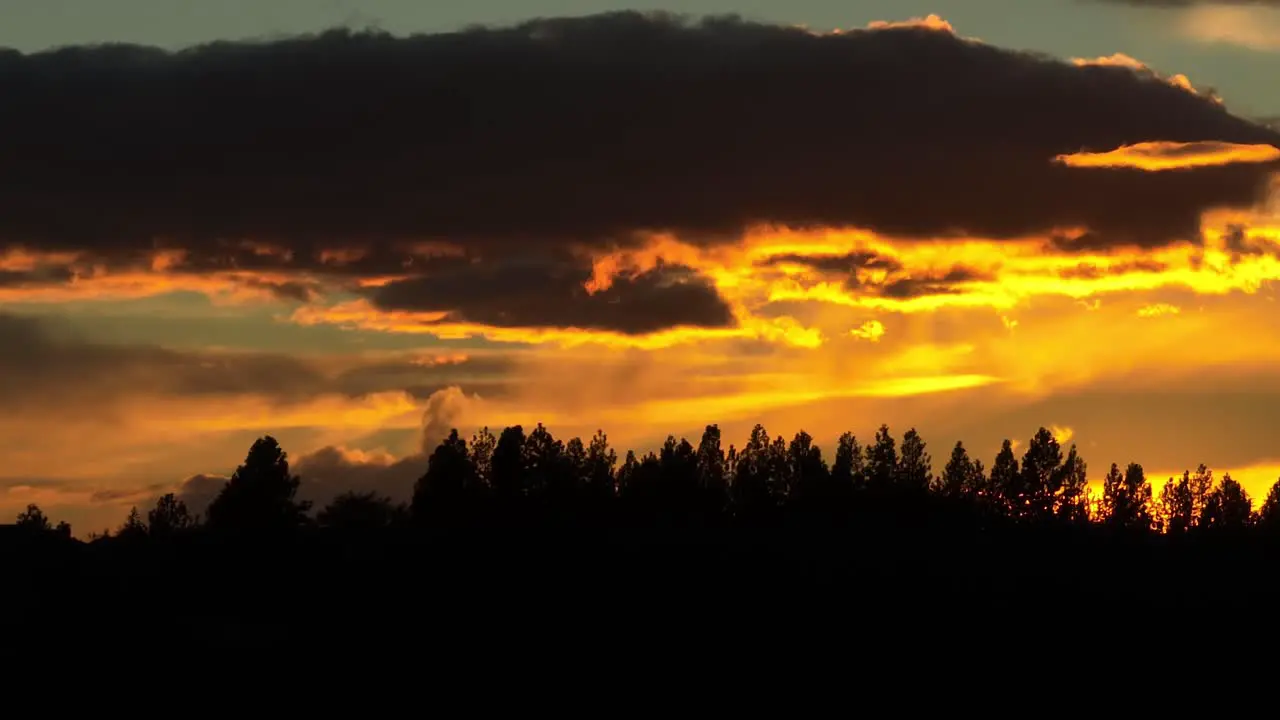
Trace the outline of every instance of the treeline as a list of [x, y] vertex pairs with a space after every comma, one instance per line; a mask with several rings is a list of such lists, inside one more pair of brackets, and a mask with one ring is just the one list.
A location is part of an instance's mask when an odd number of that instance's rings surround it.
[[[115, 538], [164, 537], [188, 532], [275, 533], [313, 527], [350, 531], [408, 528], [520, 527], [527, 525], [671, 528], [755, 527], [776, 525], [829, 526], [866, 522], [978, 528], [1088, 528], [1133, 534], [1268, 533], [1280, 536], [1280, 480], [1259, 508], [1230, 474], [1217, 478], [1205, 465], [1164, 482], [1157, 493], [1140, 464], [1110, 465], [1099, 494], [1090, 492], [1088, 466], [1074, 445], [1066, 449], [1043, 427], [1029, 441], [1020, 459], [1007, 439], [988, 468], [958, 441], [938, 472], [925, 442], [913, 428], [898, 441], [884, 425], [865, 446], [852, 433], [842, 435], [829, 462], [808, 433], [773, 438], [758, 424], [742, 447], [724, 447], [718, 426], [708, 426], [696, 445], [670, 436], [659, 450], [642, 456], [628, 451], [620, 463], [604, 432], [563, 442], [540, 424], [527, 434], [522, 426], [508, 427], [496, 436], [485, 428], [466, 441], [455, 430], [434, 450], [407, 506], [375, 493], [345, 493], [314, 514], [310, 503], [296, 499], [300, 479], [290, 472], [287, 456], [272, 436], [261, 438], [200, 518], [177, 495], [166, 495], [144, 514], [134, 507]], [[18, 517], [19, 526], [48, 530], [51, 522], [33, 505]]]

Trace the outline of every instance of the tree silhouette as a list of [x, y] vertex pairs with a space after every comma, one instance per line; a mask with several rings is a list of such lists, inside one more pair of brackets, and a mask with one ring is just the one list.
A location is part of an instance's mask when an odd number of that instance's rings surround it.
[[753, 429], [747, 442], [735, 458], [733, 483], [731, 488], [736, 513], [745, 518], [760, 518], [771, 514], [776, 505], [772, 475], [775, 463], [771, 459], [771, 445], [767, 431], [758, 423]]
[[1020, 496], [1020, 469], [1012, 448], [1012, 441], [1005, 439], [993, 463], [989, 478], [989, 484], [993, 509], [1001, 513], [1016, 514], [1022, 510], [1017, 500]]
[[1059, 519], [1068, 523], [1081, 524], [1089, 521], [1087, 464], [1073, 444], [1069, 449], [1067, 455], [1053, 480], [1054, 500], [1054, 508]]
[[836, 492], [846, 497], [853, 491], [862, 487], [865, 481], [864, 462], [864, 451], [853, 434], [846, 432], [840, 436], [833, 464], [831, 470], [833, 484]]
[[721, 431], [717, 425], [707, 425], [696, 449], [698, 480], [704, 496], [704, 502], [708, 512], [721, 513], [726, 509], [729, 501], [728, 462], [721, 443]]
[[586, 487], [591, 497], [610, 500], [616, 495], [615, 470], [617, 463], [617, 454], [609, 445], [607, 436], [602, 430], [598, 430], [587, 447], [584, 477]]
[[565, 453], [564, 444], [555, 438], [540, 422], [526, 439], [523, 445], [523, 466], [522, 473], [527, 494], [532, 496], [549, 495], [557, 499], [566, 498], [572, 495], [573, 488]]
[[1010, 497], [1015, 517], [1024, 519], [1043, 520], [1054, 516], [1057, 492], [1063, 479], [1061, 471], [1063, 456], [1059, 443], [1048, 429], [1041, 427], [1031, 440], [1021, 462], [1021, 469], [1013, 492]]
[[1202, 528], [1206, 526], [1205, 514], [1214, 488], [1214, 475], [1212, 470], [1202, 464], [1197, 467], [1195, 472], [1189, 475], [1188, 488], [1191, 503], [1192, 517], [1192, 526], [1196, 528]]
[[922, 493], [928, 490], [933, 483], [933, 479], [930, 455], [926, 452], [926, 444], [913, 427], [904, 434], [900, 449], [899, 458], [895, 471], [895, 486], [909, 492]]
[[525, 436], [522, 426], [517, 425], [504, 429], [494, 447], [491, 464], [492, 477], [491, 482], [494, 493], [502, 501], [509, 503], [527, 495], [525, 476], [525, 454], [524, 450]]
[[[481, 488], [467, 445], [455, 429], [429, 456], [427, 472], [415, 483], [411, 504], [411, 515], [420, 522], [461, 521], [473, 508], [473, 503]], [[353, 508], [352, 511], [367, 512], [369, 507]]]
[[1148, 530], [1151, 526], [1150, 505], [1152, 496], [1151, 487], [1147, 481], [1142, 466], [1136, 463], [1130, 463], [1122, 475], [1117, 464], [1113, 463], [1104, 481], [1102, 508], [1104, 522], [1115, 527], [1134, 530]]
[[896, 449], [896, 443], [887, 425], [883, 425], [876, 431], [874, 443], [866, 448], [865, 472], [867, 487], [878, 493], [882, 493], [892, 488], [895, 478], [898, 473], [898, 457]]
[[140, 513], [135, 505], [131, 510], [124, 523], [118, 530], [116, 534], [118, 538], [133, 539], [142, 538], [148, 536], [148, 527], [142, 519]]
[[1190, 484], [1190, 472], [1185, 472], [1179, 479], [1169, 478], [1164, 485], [1159, 496], [1160, 515], [1160, 524], [1164, 532], [1173, 535], [1181, 535], [1191, 531], [1195, 519], [1194, 504]]
[[320, 526], [339, 530], [367, 532], [387, 528], [397, 523], [404, 514], [404, 509], [396, 504], [389, 498], [370, 491], [365, 493], [347, 492], [338, 496], [318, 513], [317, 520]]
[[1258, 525], [1266, 533], [1275, 536], [1280, 536], [1280, 479], [1271, 486], [1258, 515]]
[[29, 504], [24, 511], [18, 514], [16, 518], [16, 525], [24, 530], [33, 531], [47, 531], [51, 529], [50, 521], [36, 504]]
[[473, 435], [470, 445], [469, 455], [472, 470], [478, 483], [485, 488], [493, 488], [492, 466], [494, 453], [498, 440], [486, 426]]
[[196, 520], [189, 511], [184, 501], [180, 500], [172, 493], [168, 493], [158, 499], [155, 507], [149, 511], [147, 521], [149, 534], [153, 536], [166, 536], [189, 530], [196, 525]]
[[957, 441], [941, 476], [935, 480], [934, 491], [945, 497], [973, 501], [984, 495], [988, 489], [982, 461], [971, 459], [962, 442]]
[[1205, 504], [1203, 524], [1206, 530], [1233, 532], [1239, 532], [1248, 527], [1252, 520], [1252, 500], [1242, 486], [1226, 473], [1217, 487], [1210, 491]]
[[240, 465], [207, 509], [208, 528], [217, 531], [225, 530], [241, 532], [279, 532], [295, 529], [307, 523], [311, 502], [295, 500], [300, 481], [298, 477], [290, 474], [287, 455], [272, 436], [264, 436], [252, 445], [244, 463]]

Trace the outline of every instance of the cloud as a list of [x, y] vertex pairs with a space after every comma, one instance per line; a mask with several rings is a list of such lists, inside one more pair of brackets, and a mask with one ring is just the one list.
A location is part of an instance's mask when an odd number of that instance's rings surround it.
[[633, 277], [615, 278], [608, 287], [592, 293], [585, 289], [593, 274], [590, 263], [567, 263], [541, 257], [518, 261], [507, 260], [492, 262], [447, 261], [438, 270], [430, 265], [422, 276], [395, 281], [375, 288], [369, 293], [375, 307], [381, 310], [438, 313], [440, 323], [472, 323], [497, 327], [566, 327], [643, 334], [674, 327], [729, 327], [736, 324], [731, 310], [712, 284], [686, 267], [664, 265]]
[[1077, 153], [1058, 156], [1056, 160], [1070, 167], [1083, 168], [1133, 168], [1153, 172], [1225, 165], [1236, 163], [1272, 163], [1280, 159], [1280, 148], [1267, 144], [1245, 145], [1213, 141], [1194, 143], [1172, 143], [1164, 142], [1142, 143], [1098, 153]]
[[423, 415], [422, 453], [429, 455], [441, 441], [445, 439], [451, 430], [458, 428], [469, 409], [475, 404], [476, 398], [466, 396], [459, 387], [450, 387], [433, 394], [428, 400]]
[[169, 270], [306, 268], [330, 273], [344, 266], [320, 258], [360, 250], [362, 272], [405, 272], [405, 243], [439, 240], [471, 249], [626, 244], [639, 232], [666, 231], [712, 243], [763, 222], [799, 227], [855, 225], [893, 234], [1013, 236], [1084, 225], [1105, 237], [1151, 245], [1195, 233], [1200, 213], [1210, 206], [1252, 203], [1266, 166], [1230, 166], [1177, 175], [1079, 172], [1048, 162], [1059, 155], [1154, 141], [1272, 143], [1276, 133], [1238, 118], [1212, 101], [1122, 67], [1081, 66], [980, 44], [928, 23], [826, 34], [718, 17], [695, 23], [629, 12], [407, 38], [345, 32], [259, 43], [219, 43], [173, 53], [131, 46], [77, 47], [0, 57], [0, 93], [15, 110], [0, 119], [0, 136], [24, 139], [6, 150], [0, 175], [0, 243], [51, 251], [84, 251], [119, 263], [166, 248], [184, 252]]
[[[1190, 92], [1199, 94], [1186, 75], [1180, 74], [1165, 76], [1133, 57], [1124, 53], [1117, 52], [1111, 55], [1094, 58], [1075, 58], [1071, 61], [1078, 66], [1108, 66], [1125, 68], [1139, 74], [1159, 79]], [[1217, 100], [1216, 96], [1209, 92], [1208, 97]]]
[[397, 459], [387, 453], [370, 453], [334, 446], [328, 446], [301, 457], [290, 468], [300, 477], [299, 498], [311, 501], [317, 510], [325, 506], [340, 494], [351, 491], [361, 493], [372, 492], [401, 503], [411, 500], [414, 482], [426, 472], [428, 456], [416, 454]]
[[23, 408], [50, 411], [95, 405], [101, 411], [116, 401], [163, 398], [195, 402], [249, 396], [263, 398], [282, 405], [303, 403], [325, 396], [355, 399], [400, 391], [424, 398], [449, 385], [473, 382], [498, 396], [503, 392], [502, 378], [511, 361], [501, 355], [437, 357], [410, 353], [391, 356], [311, 359], [276, 353], [176, 350], [158, 346], [111, 344], [87, 341], [57, 317], [13, 315], [0, 312], [0, 407], [13, 413]]
[[1280, 49], [1280, 3], [1273, 0], [1095, 0], [1093, 1], [1179, 11], [1174, 21], [1177, 32], [1187, 39], [1203, 43], [1224, 43], [1264, 52], [1274, 52]]
[[875, 320], [871, 320], [864, 323], [859, 327], [851, 330], [850, 334], [855, 337], [878, 343], [885, 333], [885, 329], [882, 323]]
[[1158, 303], [1145, 306], [1139, 309], [1136, 314], [1140, 317], [1147, 318], [1171, 315], [1177, 315], [1181, 313], [1181, 308], [1172, 304], [1164, 303]]
[[[175, 495], [184, 502], [190, 512], [203, 516], [212, 502], [223, 489], [230, 478], [228, 476], [197, 474], [182, 481]], [[154, 504], [154, 499], [151, 503], [144, 505], [147, 509]]]

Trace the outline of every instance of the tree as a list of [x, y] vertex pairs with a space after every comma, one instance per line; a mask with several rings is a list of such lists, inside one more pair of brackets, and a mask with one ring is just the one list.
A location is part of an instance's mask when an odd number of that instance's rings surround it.
[[207, 513], [208, 526], [212, 530], [224, 530], [250, 532], [277, 532], [295, 529], [307, 523], [311, 502], [294, 500], [301, 480], [290, 473], [287, 455], [272, 436], [264, 436], [252, 445], [244, 462], [235, 472], [209, 506]]
[[800, 431], [794, 437], [787, 449], [788, 479], [789, 483], [788, 500], [796, 499], [802, 502], [827, 496], [831, 476], [820, 450], [813, 442], [813, 438], [806, 432]]
[[958, 441], [954, 447], [942, 474], [934, 483], [934, 490], [946, 498], [975, 500], [985, 492], [986, 481], [981, 461], [972, 460], [962, 442]]
[[1064, 522], [1079, 524], [1089, 522], [1087, 464], [1078, 452], [1077, 448], [1073, 443], [1052, 481], [1055, 494], [1053, 508], [1058, 518]]
[[1242, 486], [1229, 475], [1225, 473], [1218, 487], [1210, 492], [1205, 507], [1203, 524], [1206, 530], [1238, 532], [1248, 527], [1252, 519], [1252, 500]]
[[1193, 499], [1190, 487], [1190, 472], [1185, 472], [1180, 479], [1169, 478], [1164, 485], [1159, 496], [1159, 524], [1166, 534], [1179, 535], [1191, 531], [1195, 517]]
[[1130, 463], [1122, 475], [1117, 464], [1113, 463], [1104, 481], [1102, 504], [1102, 511], [1105, 523], [1114, 527], [1139, 530], [1148, 530], [1151, 526], [1150, 504], [1152, 497], [1152, 489], [1140, 464]]
[[1206, 526], [1205, 515], [1214, 487], [1214, 479], [1212, 470], [1201, 464], [1189, 478], [1188, 486], [1192, 508], [1193, 526], [1199, 528]]
[[496, 497], [507, 502], [526, 496], [527, 492], [524, 474], [524, 452], [525, 436], [522, 426], [516, 425], [504, 429], [498, 439], [492, 454], [491, 472], [492, 472], [491, 484]]
[[933, 481], [931, 458], [926, 449], [926, 444], [913, 427], [905, 433], [902, 440], [898, 462], [895, 471], [895, 486], [905, 491], [922, 493], [928, 490]]
[[118, 530], [116, 534], [120, 538], [134, 539], [148, 536], [148, 527], [142, 520], [139, 511], [135, 505], [131, 510], [122, 526]]
[[148, 514], [149, 533], [154, 536], [166, 536], [192, 529], [196, 524], [195, 518], [191, 515], [185, 503], [171, 492], [158, 499], [156, 505]]
[[878, 491], [884, 491], [891, 487], [898, 471], [898, 459], [895, 441], [891, 434], [887, 425], [883, 425], [876, 431], [874, 444], [867, 447], [865, 451], [866, 456], [865, 471], [867, 486], [871, 489]]
[[615, 468], [617, 464], [617, 454], [609, 445], [607, 435], [598, 429], [587, 448], [585, 470], [585, 481], [587, 490], [592, 497], [610, 499], [616, 495]]
[[1271, 535], [1280, 536], [1280, 478], [1271, 487], [1259, 512], [1258, 525], [1263, 531]]
[[1038, 519], [1046, 519], [1055, 515], [1055, 501], [1059, 484], [1063, 478], [1059, 470], [1063, 462], [1062, 450], [1054, 435], [1048, 429], [1041, 427], [1031, 440], [1021, 462], [1021, 469], [1015, 489], [1011, 497], [1014, 517]]
[[1020, 470], [1010, 439], [1005, 439], [994, 461], [990, 474], [988, 484], [991, 491], [992, 504], [1002, 513], [1012, 513], [1019, 491]]
[[475, 477], [480, 484], [486, 487], [492, 487], [493, 482], [492, 471], [493, 455], [498, 440], [486, 426], [473, 435], [470, 445], [470, 458]]
[[640, 464], [634, 451], [628, 450], [622, 465], [617, 471], [616, 480], [619, 495], [629, 496], [635, 484]]
[[834, 460], [831, 471], [833, 484], [837, 493], [846, 494], [858, 488], [863, 484], [864, 474], [864, 452], [853, 433], [845, 432], [839, 438]]
[[51, 525], [49, 520], [38, 506], [34, 504], [28, 504], [25, 510], [17, 515], [16, 520], [16, 525], [26, 530], [33, 531], [47, 531], [51, 530]]
[[478, 494], [480, 488], [466, 443], [454, 429], [436, 448], [428, 459], [427, 472], [416, 482], [411, 502], [411, 514], [417, 521], [428, 522], [446, 519], [459, 520], [472, 509], [471, 502]]
[[566, 461], [564, 444], [555, 438], [545, 426], [539, 423], [526, 439], [523, 445], [523, 475], [527, 493], [534, 495], [549, 494], [558, 498], [565, 498], [571, 496], [573, 489], [573, 481]]
[[403, 514], [403, 508], [399, 507], [389, 498], [371, 491], [365, 493], [347, 492], [340, 495], [318, 513], [317, 518], [319, 524], [324, 527], [347, 531], [366, 532], [386, 528], [395, 524]]
[[727, 506], [729, 500], [728, 491], [728, 462], [722, 446], [721, 432], [717, 425], [709, 425], [705, 427], [696, 452], [699, 484], [705, 497], [704, 502], [708, 511], [721, 514]]
[[745, 518], [757, 517], [774, 507], [775, 503], [770, 480], [770, 441], [766, 429], [758, 424], [753, 428], [747, 443], [736, 457], [735, 469], [731, 490], [736, 514]]

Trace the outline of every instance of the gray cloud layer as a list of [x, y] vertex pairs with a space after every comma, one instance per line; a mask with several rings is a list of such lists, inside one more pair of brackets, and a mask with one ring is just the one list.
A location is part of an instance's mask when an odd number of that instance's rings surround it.
[[54, 319], [0, 314], [0, 411], [11, 412], [36, 408], [51, 411], [108, 405], [114, 398], [163, 396], [196, 399], [201, 397], [251, 395], [267, 397], [279, 402], [300, 402], [330, 393], [356, 398], [378, 392], [404, 391], [423, 399], [453, 384], [491, 396], [503, 393], [509, 363], [501, 357], [485, 357], [428, 365], [416, 364], [409, 359], [357, 360], [341, 368], [329, 368], [317, 361], [270, 353], [227, 353], [172, 350], [155, 346], [113, 345], [84, 341]]

